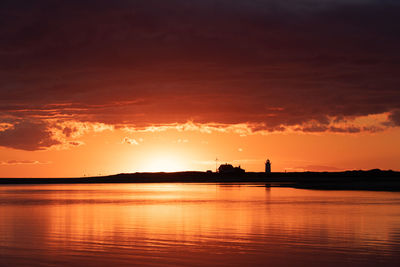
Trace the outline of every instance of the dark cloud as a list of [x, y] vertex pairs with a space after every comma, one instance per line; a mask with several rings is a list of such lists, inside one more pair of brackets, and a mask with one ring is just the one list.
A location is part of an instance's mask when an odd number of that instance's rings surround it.
[[72, 136], [76, 135], [80, 135], [80, 129], [76, 126], [65, 126], [62, 130], [63, 136], [64, 134], [66, 138], [74, 137]]
[[[0, 2], [0, 115], [21, 118], [53, 118], [103, 122], [114, 124], [126, 123], [140, 125], [194, 121], [202, 123], [255, 123], [270, 131], [300, 125], [298, 129], [306, 131], [358, 132], [358, 128], [330, 128], [330, 118], [342, 119], [400, 110], [400, 49], [400, 6], [396, 1], [350, 0], [327, 1], [311, 0], [273, 1], [222, 0], [186, 1], [180, 0], [116, 1], [19, 1], [13, 0]], [[399, 126], [395, 111], [390, 119]], [[310, 126], [303, 126], [311, 121], [316, 122]], [[66, 129], [65, 135], [71, 135], [70, 129]]]
[[389, 120], [396, 126], [400, 126], [400, 109], [392, 111], [390, 115], [389, 116]]
[[34, 121], [20, 121], [15, 124], [13, 128], [9, 128], [3, 131], [0, 131], [0, 146], [3, 146], [17, 149], [28, 150], [32, 151], [44, 149], [50, 147], [54, 145], [60, 144], [60, 141], [55, 140], [46, 123]]
[[328, 127], [324, 126], [316, 125], [318, 126], [312, 126], [300, 128], [297, 129], [300, 130], [304, 132], [323, 132], [328, 130]]
[[[345, 127], [343, 128], [332, 126], [328, 129], [332, 132], [343, 133], [357, 133], [361, 132], [362, 128], [361, 130], [359, 127]], [[376, 131], [371, 129], [370, 132], [374, 132]], [[363, 129], [366, 131], [368, 131], [368, 129]]]

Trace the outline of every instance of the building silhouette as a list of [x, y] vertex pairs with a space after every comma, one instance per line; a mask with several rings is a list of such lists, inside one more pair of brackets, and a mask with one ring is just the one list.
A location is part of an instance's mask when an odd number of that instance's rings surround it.
[[267, 173], [271, 173], [271, 163], [269, 159], [268, 158], [265, 164], [265, 172]]
[[246, 171], [240, 167], [240, 164], [238, 167], [234, 167], [230, 164], [223, 164], [219, 166], [218, 171], [220, 173], [243, 173]]

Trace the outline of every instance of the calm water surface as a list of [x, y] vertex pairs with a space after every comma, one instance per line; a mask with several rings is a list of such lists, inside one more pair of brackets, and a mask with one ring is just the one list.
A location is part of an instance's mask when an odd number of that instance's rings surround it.
[[60, 185], [0, 186], [0, 266], [178, 266], [322, 266], [398, 266], [400, 259], [400, 193], [356, 191], [319, 191], [284, 188], [267, 188], [257, 185], [195, 184], [102, 184], [98, 185]]

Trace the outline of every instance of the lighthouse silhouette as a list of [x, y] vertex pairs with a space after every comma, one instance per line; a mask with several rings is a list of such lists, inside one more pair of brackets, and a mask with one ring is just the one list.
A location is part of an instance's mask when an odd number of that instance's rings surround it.
[[269, 159], [268, 158], [265, 164], [265, 173], [271, 173], [271, 163]]

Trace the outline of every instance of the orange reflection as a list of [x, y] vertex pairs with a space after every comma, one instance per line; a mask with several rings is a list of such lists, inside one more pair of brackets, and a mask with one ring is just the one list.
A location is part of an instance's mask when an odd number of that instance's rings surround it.
[[13, 252], [6, 250], [14, 246], [23, 250], [24, 257], [38, 261], [61, 260], [70, 263], [77, 257], [82, 258], [84, 263], [120, 264], [131, 260], [147, 262], [147, 265], [157, 265], [157, 260], [174, 265], [184, 262], [190, 265], [199, 263], [210, 265], [215, 261], [230, 263], [247, 263], [260, 264], [268, 259], [277, 263], [321, 264], [327, 261], [337, 263], [344, 260], [343, 253], [353, 260], [374, 259], [383, 253], [388, 264], [395, 259], [400, 242], [396, 237], [399, 232], [400, 219], [397, 213], [400, 207], [400, 195], [396, 193], [376, 192], [331, 192], [277, 188], [267, 189], [260, 185], [172, 184], [121, 184], [117, 185], [85, 185], [2, 187], [0, 193], [0, 242], [2, 255], [10, 255], [2, 260], [12, 261]]

